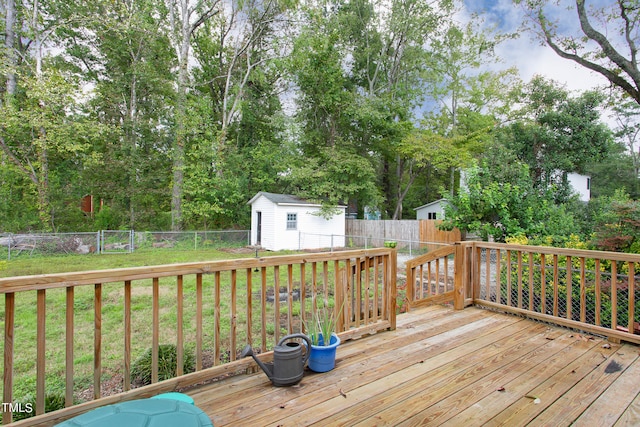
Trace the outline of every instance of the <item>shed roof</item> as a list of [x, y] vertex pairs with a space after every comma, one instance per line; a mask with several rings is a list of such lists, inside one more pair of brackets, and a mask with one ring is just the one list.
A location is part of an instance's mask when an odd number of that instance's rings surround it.
[[[265, 192], [260, 190], [247, 204], [251, 204], [257, 199], [261, 196], [263, 196], [273, 203], [277, 205], [291, 205], [308, 206], [321, 207], [322, 205], [316, 202], [313, 202], [294, 195], [273, 193]], [[345, 208], [347, 207], [339, 204], [338, 208]]]
[[437, 200], [436, 200], [421, 206], [416, 208], [414, 208], [414, 210], [418, 210], [436, 205], [441, 204], [449, 203], [447, 199], [442, 198]]
[[291, 205], [306, 205], [321, 206], [317, 203], [314, 203], [293, 195], [272, 193], [261, 191], [256, 194], [248, 203], [251, 204], [257, 199], [261, 196], [263, 196], [273, 203], [280, 205], [284, 204]]

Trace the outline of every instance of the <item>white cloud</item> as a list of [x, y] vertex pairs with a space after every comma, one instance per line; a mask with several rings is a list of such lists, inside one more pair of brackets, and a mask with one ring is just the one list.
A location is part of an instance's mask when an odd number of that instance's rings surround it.
[[[496, 68], [505, 69], [511, 67], [518, 69], [520, 78], [527, 83], [535, 75], [541, 75], [565, 85], [568, 90], [575, 91], [581, 91], [607, 85], [607, 80], [602, 76], [585, 68], [570, 60], [559, 57], [551, 48], [543, 44], [531, 33], [521, 29], [524, 16], [522, 8], [515, 6], [511, 0], [484, 1], [472, 0], [466, 0], [467, 7], [462, 16], [470, 16], [471, 12], [475, 12], [484, 19], [487, 26], [496, 25], [501, 32], [518, 34], [517, 38], [505, 41], [496, 48], [496, 52], [503, 62], [495, 65]], [[577, 17], [574, 10], [556, 9], [566, 14], [566, 19], [560, 19], [567, 25], [577, 25]]]

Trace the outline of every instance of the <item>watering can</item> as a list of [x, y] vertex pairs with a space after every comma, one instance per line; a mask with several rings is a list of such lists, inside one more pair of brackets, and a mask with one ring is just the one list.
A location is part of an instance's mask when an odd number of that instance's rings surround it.
[[[288, 386], [296, 384], [302, 379], [304, 367], [310, 355], [311, 341], [306, 335], [298, 333], [298, 334], [287, 335], [280, 340], [273, 350], [273, 362], [263, 363], [255, 356], [250, 345], [245, 346], [241, 354], [242, 359], [243, 358], [251, 355], [256, 362], [269, 378], [274, 386]], [[303, 353], [303, 347], [298, 341], [290, 341], [297, 338], [306, 340], [306, 347], [304, 355]]]

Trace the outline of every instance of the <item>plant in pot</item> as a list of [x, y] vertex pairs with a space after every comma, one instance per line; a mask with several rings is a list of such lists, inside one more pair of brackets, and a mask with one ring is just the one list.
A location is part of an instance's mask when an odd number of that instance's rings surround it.
[[[328, 307], [326, 300], [324, 307], [316, 309], [313, 313], [311, 322], [307, 324], [307, 333], [311, 340], [311, 348], [308, 363], [309, 369], [315, 372], [326, 372], [332, 370], [335, 366], [336, 350], [340, 343], [340, 339], [335, 332], [336, 318], [333, 308]], [[325, 337], [329, 337], [328, 341]]]

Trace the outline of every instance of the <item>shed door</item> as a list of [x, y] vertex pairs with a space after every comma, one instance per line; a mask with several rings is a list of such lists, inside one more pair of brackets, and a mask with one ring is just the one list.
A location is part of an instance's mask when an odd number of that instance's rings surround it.
[[262, 214], [259, 210], [257, 213], [257, 230], [256, 245], [261, 245], [262, 218]]

